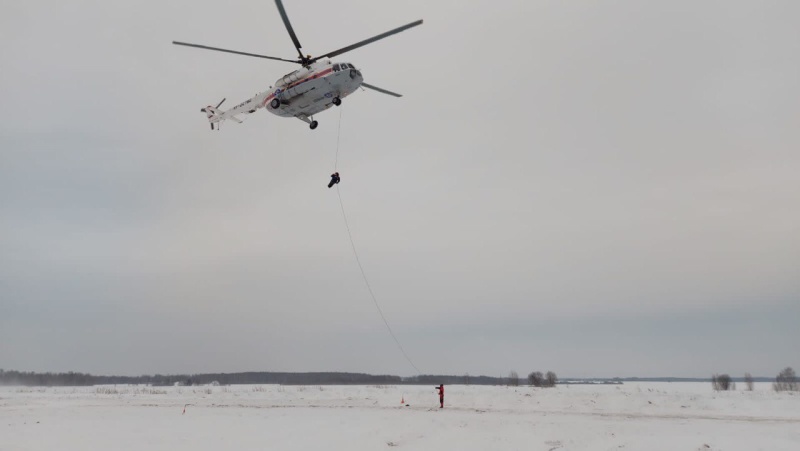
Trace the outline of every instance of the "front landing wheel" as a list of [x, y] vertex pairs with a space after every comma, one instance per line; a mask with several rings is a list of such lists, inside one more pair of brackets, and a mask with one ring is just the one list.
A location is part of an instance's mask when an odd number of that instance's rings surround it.
[[316, 129], [318, 125], [318, 122], [315, 120], [311, 122], [310, 125], [309, 125], [312, 130]]
[[339, 97], [335, 97], [332, 101], [332, 103], [336, 106], [340, 106], [342, 102], [340, 98]]

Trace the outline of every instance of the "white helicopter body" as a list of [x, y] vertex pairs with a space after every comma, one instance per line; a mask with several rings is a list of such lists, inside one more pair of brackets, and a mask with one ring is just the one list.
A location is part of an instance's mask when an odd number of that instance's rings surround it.
[[342, 99], [353, 93], [360, 87], [366, 88], [397, 97], [402, 95], [365, 83], [361, 71], [348, 62], [334, 62], [328, 59], [421, 24], [422, 19], [315, 58], [303, 55], [300, 44], [289, 21], [281, 0], [275, 0], [279, 13], [300, 56], [298, 60], [293, 60], [174, 41], [173, 44], [301, 64], [301, 68], [281, 77], [267, 90], [225, 111], [219, 109], [225, 98], [216, 107], [209, 105], [200, 110], [206, 114], [212, 129], [219, 128], [222, 122], [229, 119], [241, 123], [240, 115], [255, 113], [259, 109], [263, 108], [280, 117], [295, 117], [309, 124], [311, 129], [315, 129], [319, 123], [313, 119], [314, 115], [331, 107], [341, 105]]
[[312, 117], [316, 114], [336, 105], [340, 105], [342, 99], [356, 91], [363, 84], [363, 75], [352, 63], [335, 63], [326, 59], [290, 73], [278, 79], [273, 87], [266, 91], [262, 92], [226, 111], [222, 111], [210, 105], [203, 109], [211, 123], [215, 124], [230, 119], [241, 123], [240, 115], [255, 113], [258, 109], [265, 108], [271, 113], [281, 117], [296, 117], [311, 125], [315, 122]]

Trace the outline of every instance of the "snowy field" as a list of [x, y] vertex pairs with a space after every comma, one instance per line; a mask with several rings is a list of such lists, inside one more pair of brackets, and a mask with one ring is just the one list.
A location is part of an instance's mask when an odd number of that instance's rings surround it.
[[299, 386], [255, 385], [183, 387], [109, 386], [61, 388], [0, 387], [0, 450], [193, 450], [376, 450], [393, 448], [412, 450], [723, 450], [800, 450], [800, 394], [774, 393], [767, 384], [756, 384], [756, 391], [713, 392], [710, 383], [629, 383], [622, 385], [575, 385], [544, 389], [483, 386], [446, 386], [445, 409], [439, 409], [434, 386]]

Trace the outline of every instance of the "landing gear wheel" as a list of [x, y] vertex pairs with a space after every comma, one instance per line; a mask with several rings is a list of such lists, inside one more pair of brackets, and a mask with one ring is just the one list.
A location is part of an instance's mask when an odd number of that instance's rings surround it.
[[309, 125], [312, 130], [316, 129], [318, 125], [318, 122], [315, 120], [311, 122], [310, 125]]
[[332, 103], [336, 106], [340, 106], [342, 102], [340, 98], [339, 97], [335, 97], [332, 101]]
[[277, 109], [280, 107], [281, 103], [279, 99], [275, 98], [274, 97], [270, 103], [271, 108], [276, 109]]

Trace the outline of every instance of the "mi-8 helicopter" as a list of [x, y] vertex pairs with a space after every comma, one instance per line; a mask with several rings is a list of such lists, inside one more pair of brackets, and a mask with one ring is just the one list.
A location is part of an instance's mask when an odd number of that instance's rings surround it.
[[263, 55], [174, 41], [173, 44], [300, 64], [301, 68], [281, 77], [266, 91], [262, 92], [226, 111], [219, 110], [225, 98], [215, 107], [210, 105], [200, 110], [207, 115], [212, 130], [218, 129], [222, 122], [228, 119], [241, 123], [237, 115], [254, 113], [261, 108], [266, 108], [272, 113], [282, 117], [295, 117], [309, 124], [312, 130], [317, 128], [318, 122], [313, 119], [314, 115], [331, 107], [341, 105], [343, 99], [361, 87], [367, 88], [396, 97], [401, 95], [363, 82], [362, 72], [349, 62], [334, 62], [329, 59], [416, 26], [424, 22], [419, 20], [317, 57], [304, 56], [298, 39], [289, 20], [281, 0], [275, 0], [279, 13], [299, 55], [297, 60], [286, 59]]

